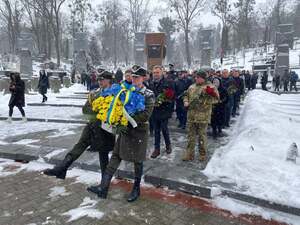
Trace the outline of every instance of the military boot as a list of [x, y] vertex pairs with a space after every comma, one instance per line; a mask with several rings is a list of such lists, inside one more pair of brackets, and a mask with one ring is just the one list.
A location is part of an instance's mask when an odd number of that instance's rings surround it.
[[71, 155], [67, 154], [62, 162], [54, 167], [53, 169], [47, 169], [43, 171], [44, 174], [50, 176], [55, 176], [57, 178], [61, 179], [65, 179], [66, 175], [66, 173], [68, 169], [74, 161]]
[[182, 158], [182, 161], [193, 161], [194, 159], [194, 153], [187, 150], [186, 150]]
[[108, 192], [110, 184], [112, 177], [113, 176], [106, 173], [105, 173], [102, 175], [101, 184], [96, 186], [91, 186], [87, 188], [87, 192], [88, 191], [92, 193], [97, 194], [98, 197], [104, 199], [108, 198], [107, 197]]
[[127, 199], [128, 202], [133, 202], [137, 200], [139, 198], [140, 194], [140, 185], [141, 179], [143, 172], [143, 163], [135, 163], [135, 179], [134, 183], [133, 188], [128, 198]]
[[155, 149], [152, 154], [151, 157], [151, 158], [155, 159], [156, 158], [160, 155], [160, 149]]

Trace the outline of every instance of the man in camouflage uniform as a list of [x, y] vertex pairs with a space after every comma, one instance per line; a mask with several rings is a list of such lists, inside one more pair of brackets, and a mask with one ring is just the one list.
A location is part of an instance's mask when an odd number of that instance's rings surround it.
[[196, 138], [198, 134], [198, 140], [200, 157], [200, 161], [206, 161], [207, 143], [207, 133], [206, 135], [208, 124], [211, 119], [212, 108], [213, 104], [217, 103], [219, 98], [219, 93], [215, 86], [210, 83], [207, 79], [207, 73], [202, 70], [196, 72], [195, 77], [195, 84], [191, 85], [187, 91], [184, 97], [184, 105], [188, 110], [188, 115], [187, 119], [188, 127], [188, 143], [186, 151], [182, 159], [184, 161], [190, 161], [194, 159], [194, 150], [196, 142]]
[[110, 72], [104, 71], [99, 75], [98, 80], [100, 88], [95, 91], [90, 93], [88, 101], [85, 104], [82, 110], [85, 115], [89, 118], [89, 121], [83, 130], [80, 138], [78, 142], [74, 146], [71, 151], [67, 153], [67, 154], [61, 163], [57, 165], [52, 169], [48, 169], [43, 172], [49, 176], [54, 176], [61, 179], [65, 179], [66, 173], [71, 164], [79, 158], [89, 146], [92, 151], [99, 152], [99, 157], [101, 172], [103, 174], [107, 166], [109, 160], [108, 153], [113, 150], [115, 142], [115, 135], [108, 129], [102, 126], [101, 122], [96, 119], [96, 114], [92, 109], [92, 103], [97, 97], [101, 92], [107, 88], [111, 87], [113, 76]]

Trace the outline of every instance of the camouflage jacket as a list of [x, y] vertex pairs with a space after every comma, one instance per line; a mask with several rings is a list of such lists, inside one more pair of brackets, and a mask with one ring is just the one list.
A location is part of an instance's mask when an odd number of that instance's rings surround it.
[[199, 123], [209, 123], [211, 119], [212, 108], [214, 103], [215, 105], [219, 101], [218, 97], [213, 97], [209, 95], [205, 92], [206, 87], [209, 86], [213, 88], [214, 88], [215, 92], [218, 93], [218, 91], [216, 87], [209, 82], [207, 82], [202, 85], [192, 84], [186, 92], [184, 98], [184, 103], [188, 103], [188, 119], [187, 117], [188, 122]]

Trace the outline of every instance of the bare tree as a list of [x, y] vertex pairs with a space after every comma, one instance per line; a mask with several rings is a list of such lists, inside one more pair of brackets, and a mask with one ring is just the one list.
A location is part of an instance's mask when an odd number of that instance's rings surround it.
[[150, 12], [149, 8], [149, 4], [150, 0], [126, 0], [127, 5], [127, 9], [129, 16], [129, 17], [131, 24], [131, 29], [133, 33], [135, 33], [148, 30], [150, 26], [150, 21], [152, 17], [154, 14], [154, 12]]
[[237, 9], [237, 13], [236, 13], [232, 16], [232, 20], [231, 22], [235, 30], [236, 37], [235, 46], [239, 49], [242, 47], [249, 47], [251, 34], [250, 35], [251, 27], [251, 18], [253, 18], [254, 5], [256, 4], [256, 0], [238, 0], [238, 1], [234, 3], [234, 7]]
[[214, 8], [212, 9], [212, 13], [219, 18], [222, 22], [221, 44], [222, 51], [225, 55], [229, 48], [229, 38], [228, 40], [230, 26], [231, 26], [230, 22], [232, 19], [231, 11], [231, 7], [230, 0], [216, 0], [216, 2]]
[[12, 1], [8, 0], [2, 0], [2, 4], [0, 7], [0, 11], [1, 17], [5, 24], [7, 28], [7, 32], [9, 39], [10, 51], [15, 54], [17, 39], [19, 37], [20, 31], [20, 26], [21, 20], [24, 14], [22, 4], [17, 0]]
[[191, 66], [191, 58], [189, 42], [189, 35], [191, 26], [196, 17], [200, 15], [206, 5], [208, 1], [206, 0], [169, 0], [170, 3], [172, 8], [174, 9], [176, 13], [178, 18], [178, 22], [179, 26], [183, 29], [185, 38], [185, 46], [187, 62], [189, 67]]
[[[61, 36], [61, 9], [66, 0], [37, 0], [35, 3], [37, 4], [32, 4], [32, 7], [34, 7], [38, 10], [39, 10], [40, 14], [46, 17], [47, 17], [47, 21], [50, 25], [53, 33], [55, 45], [56, 55], [58, 67], [60, 65], [61, 57], [61, 53], [60, 55], [61, 49], [60, 50]], [[49, 41], [48, 46], [48, 48], [52, 49], [51, 48], [51, 44]]]
[[173, 41], [172, 36], [177, 30], [176, 25], [176, 21], [172, 19], [169, 17], [164, 17], [160, 19], [159, 20], [159, 25], [158, 29], [160, 32], [164, 32], [166, 35], [167, 56], [167, 59], [170, 61], [173, 54], [173, 50], [174, 40]]

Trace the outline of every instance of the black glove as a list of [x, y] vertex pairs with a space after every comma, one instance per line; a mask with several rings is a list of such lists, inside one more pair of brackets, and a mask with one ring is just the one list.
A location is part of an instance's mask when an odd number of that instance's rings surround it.
[[118, 125], [116, 128], [116, 134], [128, 134], [128, 127], [126, 126]]

